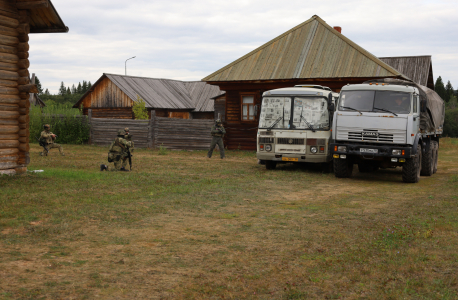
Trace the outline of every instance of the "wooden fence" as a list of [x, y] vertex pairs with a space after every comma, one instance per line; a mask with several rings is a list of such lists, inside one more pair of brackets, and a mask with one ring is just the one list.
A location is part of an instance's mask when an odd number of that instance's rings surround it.
[[91, 127], [90, 134], [90, 143], [101, 146], [109, 146], [113, 142], [117, 135], [118, 130], [128, 127], [136, 148], [148, 148], [152, 147], [152, 135], [151, 120], [140, 120], [118, 119], [90, 118], [90, 123]]
[[157, 147], [162, 146], [168, 149], [175, 149], [198, 150], [208, 149], [211, 142], [211, 137], [210, 133], [212, 125], [214, 124], [214, 120], [202, 119], [179, 119], [171, 118], [155, 117], [155, 121], [153, 126], [154, 136], [154, 146]]
[[89, 118], [91, 128], [90, 135], [90, 143], [95, 145], [106, 146], [110, 145], [116, 137], [118, 130], [128, 127], [132, 135], [136, 148], [156, 148], [161, 146], [168, 149], [202, 150], [209, 148], [211, 141], [210, 129], [214, 123], [214, 120], [190, 119], [181, 119], [158, 117], [152, 116], [153, 118], [149, 120], [133, 120], [119, 119]]

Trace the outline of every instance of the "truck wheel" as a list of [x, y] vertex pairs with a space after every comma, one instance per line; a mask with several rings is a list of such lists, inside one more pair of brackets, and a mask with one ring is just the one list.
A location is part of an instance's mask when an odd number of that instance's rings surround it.
[[346, 159], [334, 159], [333, 161], [334, 169], [334, 173], [336, 177], [341, 178], [347, 178], [351, 177], [353, 168], [353, 164], [350, 160]]
[[266, 169], [268, 170], [272, 170], [276, 168], [276, 164], [278, 164], [274, 161], [268, 160], [265, 161]]
[[438, 159], [438, 155], [439, 145], [437, 141], [432, 141], [432, 145], [434, 145], [434, 150], [433, 167], [433, 173], [434, 175], [437, 171]]
[[431, 142], [427, 153], [426, 151], [422, 157], [421, 164], [421, 171], [420, 175], [425, 176], [430, 176], [433, 174], [434, 154], [434, 147], [432, 142]]
[[406, 161], [403, 165], [402, 168], [402, 180], [407, 183], [416, 183], [418, 182], [420, 178], [421, 164], [421, 147], [419, 144], [417, 147], [417, 153], [416, 157], [406, 159]]

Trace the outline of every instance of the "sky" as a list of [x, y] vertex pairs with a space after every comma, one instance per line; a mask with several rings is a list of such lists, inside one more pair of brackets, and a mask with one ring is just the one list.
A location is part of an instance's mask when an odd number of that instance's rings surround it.
[[36, 74], [44, 88], [55, 94], [63, 80], [66, 87], [84, 80], [94, 83], [104, 73], [125, 74], [125, 60], [136, 55], [136, 58], [127, 61], [127, 75], [184, 80], [200, 80], [297, 25], [317, 15], [330, 25], [342, 27], [342, 34], [377, 57], [432, 55], [434, 81], [440, 75], [446, 84], [449, 79], [454, 88], [458, 89], [458, 0], [414, 0], [393, 1], [351, 0], [341, 1], [329, 0], [313, 1], [233, 0], [229, 1], [213, 0], [81, 0], [77, 1], [51, 0], [61, 18], [69, 29], [69, 33], [30, 34], [30, 72]]

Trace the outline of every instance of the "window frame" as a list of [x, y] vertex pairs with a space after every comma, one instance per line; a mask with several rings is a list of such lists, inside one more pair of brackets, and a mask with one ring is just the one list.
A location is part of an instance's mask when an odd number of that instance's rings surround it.
[[[240, 96], [240, 110], [241, 108], [240, 114], [241, 122], [251, 123], [253, 122], [257, 122], [258, 120], [258, 116], [255, 109], [256, 103], [257, 97], [256, 99], [257, 94], [255, 93], [241, 93]], [[252, 104], [244, 104], [243, 102], [243, 98], [246, 97], [253, 97], [253, 101]], [[245, 106], [247, 106], [247, 119], [244, 119], [243, 112], [244, 105]], [[249, 118], [250, 114], [250, 106], [252, 106], [254, 118], [250, 120]]]

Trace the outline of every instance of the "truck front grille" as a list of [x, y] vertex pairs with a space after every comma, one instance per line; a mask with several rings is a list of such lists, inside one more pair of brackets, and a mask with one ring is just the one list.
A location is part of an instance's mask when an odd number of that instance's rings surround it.
[[274, 138], [272, 137], [259, 137], [259, 144], [269, 144], [274, 143]]
[[365, 135], [364, 136], [362, 132], [348, 132], [348, 140], [352, 140], [363, 141], [361, 140], [368, 141], [387, 142], [393, 142], [393, 134], [387, 134], [379, 133], [378, 132], [376, 136], [371, 136]]
[[304, 143], [305, 139], [301, 138], [277, 138], [277, 144], [290, 145], [304, 145]]

